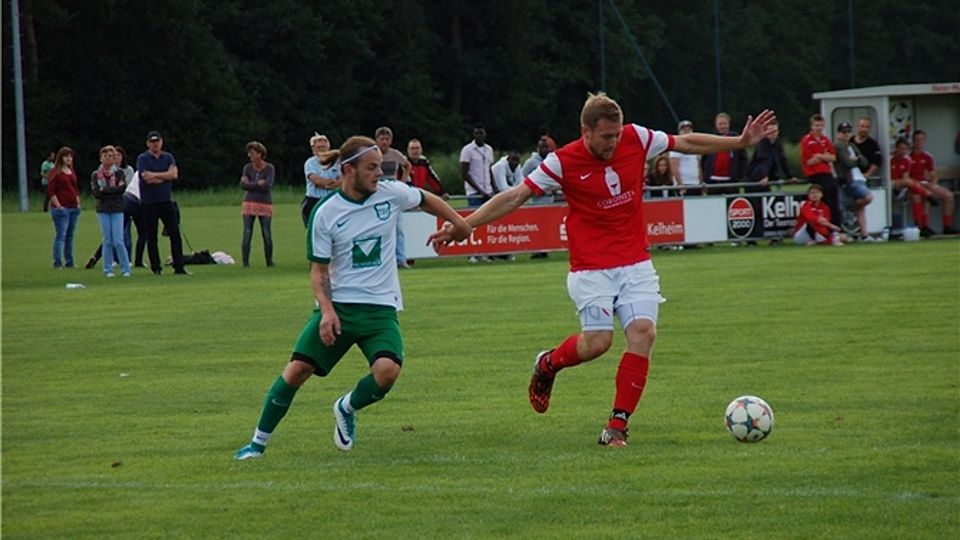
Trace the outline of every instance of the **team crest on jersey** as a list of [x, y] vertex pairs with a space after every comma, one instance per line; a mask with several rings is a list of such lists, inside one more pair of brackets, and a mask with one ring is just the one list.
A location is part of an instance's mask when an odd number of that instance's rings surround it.
[[352, 268], [376, 267], [381, 265], [381, 252], [382, 240], [380, 236], [368, 236], [353, 238], [352, 256]]
[[374, 209], [377, 216], [379, 220], [385, 221], [390, 218], [391, 212], [390, 202], [382, 202], [374, 205]]

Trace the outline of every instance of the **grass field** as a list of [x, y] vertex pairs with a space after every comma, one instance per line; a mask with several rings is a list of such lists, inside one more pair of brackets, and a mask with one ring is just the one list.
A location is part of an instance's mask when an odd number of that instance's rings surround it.
[[[192, 276], [153, 276], [142, 269], [129, 279], [106, 280], [98, 270], [52, 270], [49, 252], [53, 229], [47, 214], [2, 214], [2, 533], [4, 538], [728, 538], [956, 538], [960, 516], [960, 241], [948, 240], [808, 249], [786, 246], [655, 253], [665, 297], [648, 389], [631, 425], [631, 447], [611, 450], [594, 443], [610, 409], [620, 338], [602, 359], [560, 374], [549, 413], [537, 416], [525, 400], [532, 355], [574, 332], [578, 325], [565, 289], [565, 258], [470, 265], [461, 260], [423, 261], [401, 275], [407, 310], [400, 315], [409, 359], [390, 397], [358, 415], [358, 440], [352, 453], [337, 452], [332, 443], [330, 404], [366, 370], [358, 353], [351, 353], [328, 378], [311, 380], [300, 392], [262, 460], [237, 463], [231, 456], [252, 435], [265, 391], [285, 363], [295, 337], [312, 306], [298, 208], [281, 204], [274, 222], [277, 268], [263, 268], [259, 237], [254, 239], [254, 267], [197, 266]], [[192, 206], [184, 209], [184, 228], [194, 249], [224, 250], [239, 258], [240, 208]], [[738, 444], [722, 428], [723, 409], [735, 396], [750, 393], [766, 398], [777, 416], [773, 434], [760, 444]], [[88, 209], [81, 217], [76, 258], [81, 265], [100, 241], [94, 213]], [[83, 282], [87, 289], [65, 290], [66, 282]]]

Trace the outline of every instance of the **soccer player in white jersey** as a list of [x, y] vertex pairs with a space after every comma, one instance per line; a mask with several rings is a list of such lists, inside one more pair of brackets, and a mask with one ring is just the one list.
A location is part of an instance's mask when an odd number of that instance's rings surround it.
[[353, 389], [334, 402], [334, 443], [340, 450], [349, 451], [354, 445], [356, 411], [380, 400], [388, 393], [399, 375], [404, 357], [403, 344], [397, 317], [402, 302], [395, 260], [396, 224], [401, 212], [417, 208], [453, 223], [451, 235], [461, 240], [469, 237], [471, 229], [461, 217], [439, 197], [397, 181], [380, 181], [382, 156], [374, 140], [356, 135], [348, 139], [340, 149], [322, 155], [324, 166], [340, 165], [343, 186], [330, 194], [313, 208], [307, 232], [307, 255], [316, 307], [297, 339], [290, 361], [268, 391], [252, 441], [236, 452], [235, 458], [241, 460], [261, 457], [276, 426], [288, 410], [296, 392], [313, 375], [326, 376], [355, 343], [369, 362], [370, 372], [359, 380]]
[[[570, 207], [566, 223], [571, 266], [566, 285], [578, 312], [582, 331], [565, 339], [557, 347], [537, 354], [529, 389], [529, 401], [538, 414], [547, 411], [554, 378], [559, 371], [599, 357], [609, 349], [613, 340], [614, 314], [618, 318], [627, 342], [616, 376], [616, 391], [610, 418], [599, 439], [600, 445], [627, 446], [627, 422], [638, 404], [646, 383], [661, 298], [658, 277], [651, 263], [642, 196], [644, 169], [647, 158], [668, 150], [686, 153], [707, 154], [752, 146], [763, 138], [775, 115], [765, 110], [755, 118], [749, 118], [740, 137], [725, 137], [696, 133], [674, 136], [633, 124], [624, 125], [620, 105], [603, 93], [588, 96], [581, 113], [581, 138], [548, 155], [540, 166], [519, 185], [492, 198], [466, 219], [471, 228], [481, 226], [512, 212], [530, 198], [560, 186]], [[429, 237], [434, 246], [455, 240], [456, 229], [448, 223]]]

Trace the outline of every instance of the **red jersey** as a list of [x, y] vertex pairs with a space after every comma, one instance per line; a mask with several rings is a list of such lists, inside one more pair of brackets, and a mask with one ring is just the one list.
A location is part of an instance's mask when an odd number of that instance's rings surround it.
[[66, 208], [75, 208], [79, 207], [79, 190], [77, 177], [75, 171], [71, 170], [69, 173], [65, 173], [60, 169], [53, 169], [49, 172], [47, 192], [50, 197], [56, 196], [60, 204]]
[[831, 238], [832, 232], [829, 227], [819, 222], [819, 218], [824, 217], [828, 223], [831, 219], [831, 212], [829, 206], [825, 204], [822, 200], [816, 203], [809, 200], [802, 202], [796, 224], [793, 230], [794, 234], [802, 228], [809, 225], [819, 234], [827, 239]]
[[566, 224], [570, 257], [571, 271], [606, 269], [630, 265], [650, 259], [642, 197], [645, 165], [649, 155], [656, 155], [674, 147], [674, 137], [663, 132], [655, 131], [633, 124], [624, 125], [620, 140], [610, 160], [600, 160], [591, 153], [582, 137], [546, 157], [541, 165], [523, 181], [539, 196], [549, 189], [561, 188], [569, 206]]
[[910, 169], [910, 177], [915, 180], [922, 181], [927, 179], [925, 173], [927, 171], [933, 172], [935, 169], [934, 157], [929, 153], [925, 151], [913, 152], [909, 155], [912, 163]]
[[831, 163], [822, 161], [814, 165], [808, 165], [807, 162], [816, 154], [828, 153], [836, 155], [836, 151], [830, 139], [822, 135], [818, 138], [814, 138], [812, 132], [805, 135], [800, 142], [801, 151], [802, 171], [805, 177], [809, 177], [816, 174], [833, 174]]
[[730, 179], [730, 152], [720, 152], [714, 155], [711, 177], [714, 178], [718, 178], [728, 180]]
[[899, 157], [895, 155], [891, 157], [890, 168], [891, 179], [895, 181], [901, 179], [910, 172], [912, 165], [911, 159], [907, 156]]

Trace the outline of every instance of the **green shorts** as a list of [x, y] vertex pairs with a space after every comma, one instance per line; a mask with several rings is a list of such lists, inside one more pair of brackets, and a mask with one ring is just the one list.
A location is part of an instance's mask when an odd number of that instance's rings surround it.
[[403, 357], [403, 344], [396, 309], [389, 306], [362, 304], [333, 304], [341, 323], [341, 333], [331, 347], [326, 345], [320, 340], [319, 329], [321, 314], [319, 308], [315, 310], [297, 338], [291, 360], [299, 360], [309, 363], [314, 367], [315, 375], [324, 376], [328, 374], [353, 345], [357, 344], [371, 365], [378, 358], [387, 357], [402, 365]]

